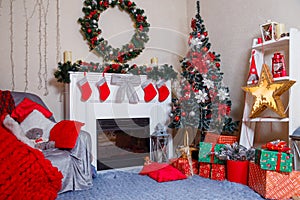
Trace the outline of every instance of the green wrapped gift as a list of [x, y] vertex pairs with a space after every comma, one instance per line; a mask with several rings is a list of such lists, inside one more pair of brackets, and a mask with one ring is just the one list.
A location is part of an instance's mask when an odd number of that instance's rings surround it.
[[217, 152], [221, 151], [219, 150], [225, 145], [223, 144], [218, 144], [212, 143], [200, 142], [199, 155], [198, 160], [199, 158], [199, 162], [211, 163], [224, 164], [225, 164], [225, 161], [223, 160], [221, 160], [213, 154], [211, 153]]
[[285, 152], [272, 151], [264, 149], [260, 149], [260, 148], [255, 150], [255, 163], [259, 164], [261, 168], [261, 169], [268, 170], [284, 172], [292, 172], [293, 154], [283, 153]]

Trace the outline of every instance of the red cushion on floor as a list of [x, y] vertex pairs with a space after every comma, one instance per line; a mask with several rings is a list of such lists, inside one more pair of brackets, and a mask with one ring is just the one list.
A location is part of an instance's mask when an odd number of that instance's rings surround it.
[[164, 163], [151, 162], [153, 163], [146, 165], [144, 165], [142, 170], [138, 173], [141, 175], [147, 175], [151, 172], [156, 171], [165, 167], [169, 165], [170, 164]]
[[185, 175], [177, 169], [172, 166], [173, 165], [162, 163], [157, 163], [155, 162], [148, 165], [145, 165], [139, 174], [143, 175], [147, 175], [158, 182], [163, 182], [179, 180], [185, 179], [188, 177]]

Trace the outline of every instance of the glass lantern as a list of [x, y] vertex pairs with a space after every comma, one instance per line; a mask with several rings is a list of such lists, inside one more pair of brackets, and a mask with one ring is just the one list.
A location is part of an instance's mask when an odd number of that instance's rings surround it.
[[275, 53], [274, 54], [272, 58], [272, 70], [273, 78], [285, 77], [286, 76], [286, 72], [284, 60], [284, 55], [280, 54], [282, 53], [277, 52]]
[[160, 123], [156, 126], [155, 131], [151, 136], [151, 144], [152, 154], [151, 159], [152, 161], [161, 163], [168, 162], [169, 160], [168, 144], [169, 138], [170, 135], [169, 135], [164, 127], [160, 124]]

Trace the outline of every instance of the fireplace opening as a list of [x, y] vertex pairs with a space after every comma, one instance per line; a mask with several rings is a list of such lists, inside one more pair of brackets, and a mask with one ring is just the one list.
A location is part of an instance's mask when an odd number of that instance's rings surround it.
[[136, 166], [143, 165], [145, 156], [149, 156], [150, 152], [150, 139], [149, 122], [149, 118], [122, 118], [118, 119], [97, 119], [97, 170], [103, 170]]

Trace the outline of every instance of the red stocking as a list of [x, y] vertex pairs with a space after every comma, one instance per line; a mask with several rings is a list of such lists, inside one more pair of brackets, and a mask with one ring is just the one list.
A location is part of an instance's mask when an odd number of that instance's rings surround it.
[[156, 86], [158, 91], [159, 97], [158, 99], [160, 103], [161, 102], [162, 102], [166, 100], [170, 93], [170, 92], [165, 83], [166, 82], [162, 80], [160, 81], [156, 84]]
[[101, 101], [105, 101], [108, 97], [110, 94], [110, 90], [106, 81], [105, 77], [103, 77], [103, 78], [99, 80], [96, 84], [99, 92], [99, 97]]
[[144, 92], [144, 98], [145, 102], [149, 102], [150, 101], [155, 97], [157, 93], [156, 90], [153, 85], [149, 80], [145, 80], [147, 81], [143, 82], [141, 86]]
[[92, 91], [89, 83], [86, 77], [83, 78], [77, 82], [78, 85], [80, 89], [81, 93], [81, 100], [83, 101], [87, 101], [90, 97], [92, 93]]

